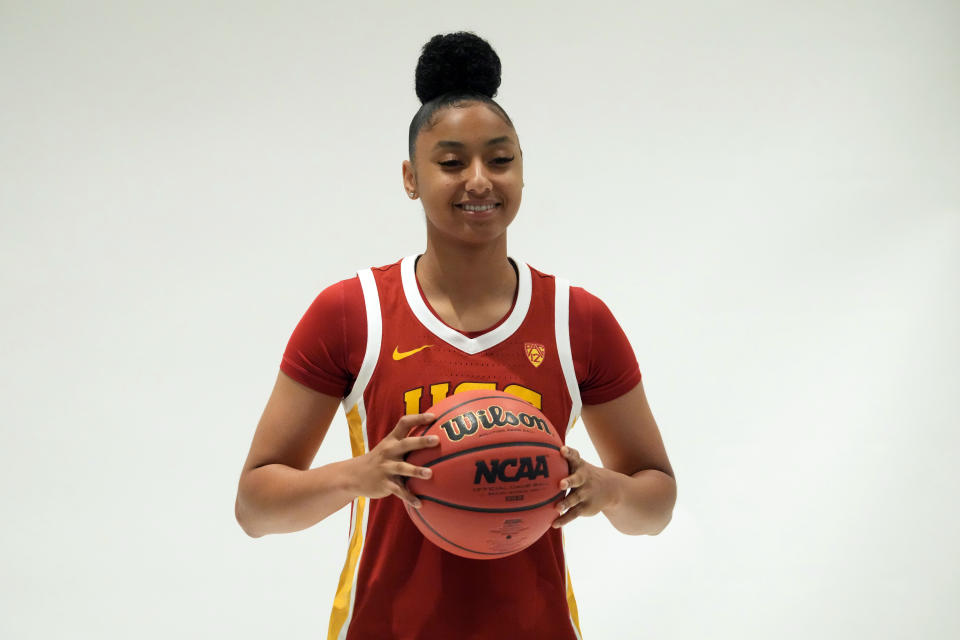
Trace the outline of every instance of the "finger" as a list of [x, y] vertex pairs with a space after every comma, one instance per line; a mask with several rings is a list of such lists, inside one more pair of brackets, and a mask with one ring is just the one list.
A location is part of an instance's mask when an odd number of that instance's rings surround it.
[[581, 507], [580, 506], [576, 506], [554, 520], [552, 524], [552, 528], [559, 528], [567, 524], [579, 516]]
[[422, 478], [426, 479], [432, 477], [432, 470], [425, 467], [419, 467], [409, 463], [401, 461], [399, 461], [387, 466], [388, 472], [392, 475], [410, 477]]
[[563, 513], [576, 506], [584, 502], [588, 497], [579, 491], [574, 491], [570, 493], [562, 500], [558, 503], [557, 508], [560, 513]]
[[569, 465], [573, 468], [579, 466], [582, 462], [579, 452], [575, 449], [568, 446], [561, 447], [561, 453], [568, 461]]
[[392, 482], [388, 482], [388, 488], [389, 492], [399, 498], [412, 507], [419, 509], [421, 506], [421, 502], [416, 496], [400, 483]]
[[577, 472], [561, 480], [560, 485], [561, 491], [570, 488], [574, 489], [583, 486], [586, 481], [586, 474], [578, 470]]
[[415, 427], [420, 425], [432, 423], [435, 418], [434, 414], [428, 413], [422, 414], [415, 414], [403, 416], [398, 422], [392, 432], [395, 437], [400, 438], [406, 437], [409, 432]]
[[561, 453], [567, 461], [568, 465], [568, 470], [571, 475], [578, 470], [582, 463], [578, 452], [570, 447], [565, 446], [561, 448]]
[[435, 435], [417, 437], [411, 436], [403, 438], [398, 445], [398, 450], [401, 456], [414, 450], [435, 446], [439, 443], [439, 437]]

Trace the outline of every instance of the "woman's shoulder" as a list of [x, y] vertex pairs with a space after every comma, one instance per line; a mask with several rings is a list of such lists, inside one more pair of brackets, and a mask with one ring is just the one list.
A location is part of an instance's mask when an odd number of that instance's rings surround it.
[[324, 315], [329, 315], [333, 312], [341, 312], [343, 308], [359, 297], [362, 302], [362, 289], [359, 276], [355, 274], [326, 286], [316, 295], [311, 307], [324, 310]]
[[[532, 276], [544, 280], [552, 280], [556, 282], [563, 282], [569, 286], [570, 305], [571, 310], [588, 315], [609, 312], [603, 301], [597, 296], [578, 284], [563, 276], [550, 273], [527, 264]], [[513, 258], [518, 265], [523, 263], [519, 259]]]
[[401, 267], [401, 265], [405, 259], [415, 259], [416, 256], [410, 256], [397, 259], [395, 262], [387, 264], [381, 266], [371, 267], [371, 270], [380, 272], [385, 273], [395, 270], [399, 270]]
[[322, 289], [317, 296], [317, 299], [331, 304], [350, 305], [359, 302], [362, 307], [363, 292], [360, 275], [364, 271], [375, 271], [379, 273], [387, 273], [394, 270], [399, 270], [403, 259], [401, 258], [392, 263], [379, 266], [372, 266], [364, 269], [360, 269], [349, 276], [333, 283]]

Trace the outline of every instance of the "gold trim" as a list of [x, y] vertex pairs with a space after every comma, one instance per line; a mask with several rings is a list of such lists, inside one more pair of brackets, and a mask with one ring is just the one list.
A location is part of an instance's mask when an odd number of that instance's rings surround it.
[[[349, 618], [354, 582], [364, 540], [363, 521], [368, 499], [361, 495], [354, 503], [354, 512], [353, 531], [348, 548], [348, 554], [341, 574], [332, 609], [328, 630], [328, 640], [336, 640]], [[355, 457], [364, 454], [363, 423], [359, 411], [359, 405], [355, 405], [347, 414], [352, 453]]]

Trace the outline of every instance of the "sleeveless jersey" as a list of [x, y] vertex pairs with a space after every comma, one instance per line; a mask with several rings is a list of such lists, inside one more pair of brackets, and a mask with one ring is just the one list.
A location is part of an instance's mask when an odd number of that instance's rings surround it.
[[[354, 456], [364, 454], [390, 432], [403, 414], [424, 412], [449, 394], [469, 389], [499, 389], [519, 396], [541, 409], [562, 436], [580, 413], [580, 397], [572, 366], [567, 317], [569, 296], [568, 285], [518, 262], [518, 292], [513, 309], [499, 327], [472, 339], [443, 324], [427, 307], [418, 289], [412, 256], [396, 264], [359, 273], [367, 315], [367, 346], [358, 378], [343, 403], [347, 415]], [[353, 520], [348, 558], [342, 574], [330, 622], [329, 637], [350, 640], [397, 640], [536, 637], [574, 640], [579, 637], [573, 593], [568, 583], [560, 530], [551, 529], [529, 548], [506, 558], [491, 560], [465, 559], [442, 550], [424, 538], [409, 519], [400, 500], [391, 496], [374, 501], [360, 496], [353, 504]]]
[[[491, 329], [472, 338], [445, 325], [426, 305], [415, 276], [415, 255], [390, 265], [358, 272], [366, 329], [353, 328], [342, 297], [339, 314], [327, 306], [312, 307], [290, 341], [281, 368], [295, 379], [324, 393], [339, 393], [346, 370], [352, 378], [343, 400], [353, 456], [364, 455], [389, 433], [403, 415], [424, 412], [448, 395], [471, 389], [496, 389], [513, 394], [540, 408], [563, 438], [578, 417], [581, 405], [580, 387], [597, 389], [597, 402], [608, 400], [634, 387], [641, 375], [622, 330], [604, 306], [585, 321], [581, 312], [577, 321], [591, 325], [604, 336], [577, 348], [590, 357], [577, 359], [582, 376], [578, 386], [570, 338], [570, 284], [514, 260], [518, 274], [517, 295], [510, 313]], [[328, 640], [403, 640], [521, 638], [580, 639], [577, 610], [566, 567], [560, 530], [551, 529], [529, 548], [506, 558], [483, 560], [466, 559], [441, 550], [423, 537], [396, 496], [378, 499], [359, 497], [352, 502], [347, 559], [341, 574], [328, 629]], [[366, 336], [361, 363], [357, 355], [356, 335]], [[337, 341], [354, 345], [337, 358]], [[592, 363], [616, 361], [613, 370]], [[316, 334], [327, 333], [326, 342]]]

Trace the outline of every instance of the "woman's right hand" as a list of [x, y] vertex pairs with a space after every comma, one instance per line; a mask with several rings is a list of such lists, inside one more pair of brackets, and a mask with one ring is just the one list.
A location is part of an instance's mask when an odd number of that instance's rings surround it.
[[404, 456], [411, 451], [436, 446], [439, 442], [438, 436], [408, 436], [415, 427], [433, 422], [435, 418], [433, 414], [426, 413], [403, 416], [398, 422], [394, 429], [369, 452], [358, 458], [359, 468], [357, 493], [370, 498], [381, 498], [393, 494], [414, 508], [420, 508], [421, 502], [406, 488], [404, 477], [428, 478], [433, 474], [429, 468], [415, 466], [405, 461]]

